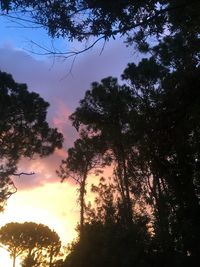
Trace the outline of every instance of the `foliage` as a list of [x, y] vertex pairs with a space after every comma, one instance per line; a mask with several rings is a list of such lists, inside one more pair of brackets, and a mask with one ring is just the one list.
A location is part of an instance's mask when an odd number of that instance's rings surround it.
[[[123, 74], [124, 85], [120, 85], [115, 78], [110, 77], [94, 83], [86, 93], [79, 106], [71, 116], [72, 124], [81, 133], [82, 129], [90, 139], [86, 151], [92, 151], [90, 161], [98, 150], [92, 146], [92, 140], [99, 139], [103, 150], [98, 154], [102, 157], [109, 155], [109, 161], [105, 161], [113, 170], [113, 182], [108, 185], [101, 181], [100, 185], [92, 190], [100, 194], [96, 202], [96, 208], [87, 209], [88, 219], [84, 226], [85, 238], [72, 245], [71, 252], [67, 257], [64, 266], [181, 266], [194, 266], [199, 257], [200, 247], [200, 175], [199, 171], [200, 155], [200, 111], [199, 107], [200, 99], [199, 89], [200, 83], [200, 38], [200, 0], [185, 0], [141, 1], [121, 0], [113, 2], [97, 0], [71, 1], [56, 1], [3, 1], [2, 9], [11, 12], [18, 10], [29, 14], [29, 18], [48, 29], [50, 35], [56, 37], [67, 37], [71, 40], [87, 41], [91, 36], [96, 38], [94, 44], [100, 39], [108, 40], [119, 35], [126, 36], [128, 45], [136, 44], [138, 50], [147, 54], [148, 58], [141, 60], [140, 64], [129, 63]], [[82, 136], [76, 143], [65, 163], [77, 174], [82, 173], [78, 150], [76, 146], [85, 140]], [[143, 219], [148, 213], [150, 220], [138, 221], [138, 218]], [[148, 239], [147, 224], [151, 227], [151, 234]], [[70, 160], [75, 155], [75, 164], [70, 165]], [[138, 233], [144, 233], [138, 237]]]
[[133, 105], [131, 92], [127, 86], [119, 86], [116, 79], [109, 77], [102, 80], [101, 83], [93, 83], [91, 90], [86, 92], [85, 97], [80, 103], [80, 105], [70, 117], [73, 125], [78, 131], [81, 127], [85, 127], [87, 131], [91, 132], [97, 136], [102, 140], [105, 147], [105, 151], [111, 155], [110, 159], [116, 164], [115, 173], [118, 178], [125, 211], [126, 223], [129, 224], [131, 220], [132, 213], [131, 208], [130, 194], [128, 184], [129, 183], [128, 179], [126, 162], [125, 156], [129, 148], [129, 116], [127, 115], [131, 109]]
[[83, 130], [81, 133], [81, 138], [76, 140], [73, 147], [68, 149], [68, 156], [66, 160], [63, 160], [60, 169], [57, 173], [58, 173], [62, 180], [62, 181], [67, 178], [72, 178], [75, 182], [79, 184], [79, 192], [80, 214], [80, 237], [84, 236], [83, 235], [84, 215], [85, 207], [86, 181], [88, 176], [91, 172], [96, 170], [97, 173], [97, 167], [103, 167], [103, 162], [101, 159], [100, 155], [103, 150], [102, 143], [97, 136], [92, 138], [88, 137]]
[[33, 258], [35, 257], [32, 255], [27, 255], [23, 261], [22, 263], [22, 267], [32, 267], [37, 266], [36, 263], [37, 265], [37, 260]]
[[58, 129], [50, 128], [46, 120], [46, 115], [49, 104], [42, 99], [37, 93], [29, 92], [26, 85], [17, 83], [13, 80], [12, 76], [4, 72], [0, 72], [0, 179], [0, 192], [1, 210], [6, 199], [16, 190], [10, 176], [15, 173], [17, 169], [17, 164], [22, 157], [27, 157], [31, 158], [35, 153], [42, 157], [49, 155], [57, 148], [61, 148], [63, 140], [62, 134], [56, 130]]
[[[91, 90], [87, 91], [84, 99], [80, 101], [80, 105], [70, 117], [77, 130], [84, 128], [88, 135], [98, 137], [104, 140], [105, 148], [110, 153], [114, 168], [113, 174], [118, 185], [114, 190], [112, 182], [108, 187], [102, 184], [94, 190], [101, 192], [100, 207], [96, 201], [97, 211], [90, 209], [91, 216], [94, 220], [102, 218], [101, 224], [107, 224], [107, 218], [112, 218], [118, 221], [121, 217], [119, 233], [124, 229], [130, 234], [135, 223], [137, 206], [141, 208], [142, 214], [149, 214], [151, 219], [150, 224], [153, 237], [149, 246], [157, 253], [147, 253], [148, 257], [152, 257], [152, 261], [159, 266], [160, 262], [164, 259], [167, 266], [174, 264], [179, 267], [185, 261], [192, 265], [198, 257], [200, 236], [199, 235], [200, 208], [199, 203], [199, 123], [199, 83], [199, 66], [194, 65], [196, 58], [192, 56], [189, 67], [179, 64], [174, 71], [168, 66], [161, 63], [161, 53], [159, 59], [155, 56], [141, 61], [138, 65], [131, 64], [124, 70], [123, 78], [129, 85], [119, 85], [115, 79], [111, 78], [104, 79], [101, 83], [93, 83]], [[127, 210], [128, 193], [130, 198], [131, 221], [128, 221]], [[120, 197], [113, 208], [112, 202], [116, 189]], [[81, 247], [81, 255], [73, 256], [77, 259], [86, 256], [88, 252]], [[88, 236], [87, 241], [94, 245]], [[138, 266], [140, 266], [140, 261], [136, 259]], [[80, 241], [77, 246], [82, 246]], [[99, 243], [102, 237], [98, 237]], [[104, 236], [101, 240], [107, 240]], [[98, 246], [96, 251], [101, 250]], [[189, 252], [190, 257], [186, 258]], [[113, 216], [108, 217], [108, 213]], [[104, 258], [108, 259], [108, 255]]]
[[13, 266], [15, 266], [15, 261], [17, 257], [23, 253], [24, 249], [21, 237], [21, 231], [22, 229], [21, 224], [17, 223], [9, 223], [1, 228], [0, 231], [0, 241], [3, 246], [5, 246], [10, 255], [13, 260]]
[[138, 266], [148, 266], [146, 261], [147, 253], [147, 246], [150, 240], [150, 235], [147, 230], [146, 224], [147, 222], [146, 218], [138, 217], [129, 229], [125, 228], [123, 222], [123, 214], [118, 212], [119, 202], [114, 202], [113, 195], [115, 189], [112, 184], [106, 184], [106, 181], [102, 178], [99, 186], [93, 189], [97, 194], [96, 202], [97, 206], [91, 212], [91, 209], [87, 210], [87, 222], [84, 227], [84, 239], [78, 242], [72, 243], [69, 255], [65, 258], [64, 266], [68, 267], [73, 266], [118, 266], [133, 266], [136, 262]]
[[[128, 39], [136, 41], [143, 44], [150, 35], [161, 37], [169, 31], [174, 34], [182, 30], [186, 36], [193, 31], [199, 31], [199, 13], [200, 5], [198, 0], [189, 1], [189, 0], [180, 1], [162, 0], [158, 1], [154, 0], [150, 1], [146, 0], [142, 1], [120, 0], [113, 2], [107, 2], [100, 0], [93, 1], [89, 0], [79, 1], [63, 1], [59, 0], [49, 1], [45, 1], [41, 0], [36, 2], [31, 0], [27, 1], [21, 0], [1, 0], [1, 6], [2, 12], [7, 12], [16, 17], [15, 11], [21, 12], [36, 23], [46, 28], [52, 36], [57, 37], [62, 36], [70, 39], [87, 40], [90, 36], [108, 38], [114, 37], [118, 34], [123, 35], [128, 35]], [[134, 29], [136, 34], [132, 33]]]
[[131, 232], [125, 232], [120, 229], [119, 225], [104, 225], [100, 222], [94, 222], [91, 224], [85, 224], [85, 237], [83, 242], [72, 245], [71, 252], [65, 259], [64, 266], [68, 267], [75, 266], [79, 267], [80, 266], [123, 266], [132, 266], [137, 262], [138, 266], [149, 266], [144, 264], [145, 258], [145, 243], [142, 242], [142, 237], [137, 234], [139, 229], [137, 227], [133, 228]]
[[31, 222], [20, 223], [16, 223], [12, 222], [7, 224], [0, 229], [0, 241], [3, 246], [10, 254], [13, 259], [13, 265], [15, 262], [16, 257], [20, 256], [23, 260], [23, 266], [41, 266], [41, 264], [47, 264], [44, 266], [48, 266], [52, 267], [54, 260], [59, 253], [61, 247], [61, 243], [59, 237], [56, 232], [51, 230], [46, 226], [42, 224], [38, 224]]

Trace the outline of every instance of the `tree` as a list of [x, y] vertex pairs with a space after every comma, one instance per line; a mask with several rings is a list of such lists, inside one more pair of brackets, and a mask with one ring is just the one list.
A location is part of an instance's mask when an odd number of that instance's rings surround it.
[[[144, 170], [146, 161], [149, 172], [148, 176], [152, 178], [150, 189], [156, 202], [157, 217], [159, 224], [158, 228], [161, 233], [162, 244], [170, 249], [173, 247], [186, 255], [188, 250], [196, 258], [199, 250], [199, 231], [198, 227], [200, 219], [200, 212], [198, 188], [198, 181], [199, 143], [196, 141], [199, 135], [199, 110], [197, 107], [199, 102], [200, 96], [198, 92], [199, 80], [199, 67], [194, 67], [196, 59], [191, 56], [189, 67], [185, 64], [178, 64], [176, 71], [168, 70], [151, 59], [144, 61], [137, 67], [133, 64], [129, 65], [124, 74], [124, 78], [129, 79], [133, 89], [139, 96], [141, 101], [140, 108], [140, 123], [137, 128], [141, 137], [138, 143], [138, 147]], [[173, 246], [170, 242], [174, 242]]]
[[1, 213], [4, 209], [4, 207], [8, 198], [13, 194], [17, 192], [17, 189], [14, 183], [10, 178], [5, 175], [1, 174], [0, 183], [0, 211]]
[[[100, 84], [94, 83], [91, 90], [86, 92], [85, 98], [80, 101], [80, 105], [71, 116], [74, 127], [80, 129], [84, 128], [91, 135], [100, 137], [104, 142], [107, 151], [112, 152], [112, 158], [116, 165], [115, 173], [117, 177], [122, 200], [126, 204], [123, 208], [127, 217], [127, 191], [131, 202], [135, 200], [132, 196], [140, 195], [150, 205], [153, 212], [152, 223], [154, 229], [156, 248], [165, 260], [167, 265], [171, 263], [166, 260], [170, 258], [174, 263], [177, 258], [186, 258], [189, 252], [191, 262], [198, 258], [199, 244], [199, 213], [199, 140], [199, 110], [198, 105], [200, 97], [198, 89], [199, 85], [199, 68], [192, 63], [188, 67], [183, 63], [173, 71], [168, 65], [160, 64], [162, 58], [160, 53], [160, 59], [154, 57], [142, 60], [138, 65], [130, 64], [124, 72], [123, 77], [131, 86], [119, 86], [113, 78], [103, 80]], [[195, 62], [195, 57], [191, 57], [191, 62]], [[125, 182], [126, 178], [128, 182], [127, 189]], [[131, 216], [133, 211], [129, 209]]]
[[[165, 0], [155, 1], [157, 0], [147, 1], [120, 0], [113, 2], [107, 2], [100, 0], [93, 1], [89, 0], [79, 1], [63, 1], [59, 0], [49, 1], [30, 1], [20, 0], [16, 1], [8, 0], [1, 0], [1, 9], [3, 14], [19, 20], [22, 22], [31, 22], [43, 27], [48, 30], [50, 36], [57, 37], [66, 37], [70, 40], [86, 41], [91, 37], [95, 37], [96, 41], [84, 50], [86, 50], [93, 46], [98, 40], [102, 39], [106, 40], [119, 36], [126, 36], [129, 44], [137, 41], [138, 47], [141, 51], [147, 51], [151, 46], [148, 41], [150, 36], [156, 37], [158, 41], [163, 38], [166, 34], [171, 35], [181, 32], [187, 40], [192, 32], [198, 34], [200, 30], [199, 25], [200, 20], [199, 15], [200, 5], [198, 0], [188, 1], [190, 0], [178, 1]], [[67, 51], [66, 56], [75, 55], [81, 52], [72, 52]], [[16, 13], [15, 11], [23, 13], [23, 18]], [[48, 48], [45, 53], [52, 53]], [[62, 54], [65, 55], [64, 51]]]
[[48, 246], [47, 245], [46, 253], [47, 259], [48, 257], [47, 263], [49, 267], [54, 267], [54, 266], [59, 264], [59, 262], [61, 261], [57, 260], [57, 255], [58, 257], [60, 252], [61, 246], [61, 244], [60, 239], [58, 235], [55, 231], [51, 231], [51, 235], [50, 240], [51, 240]]
[[74, 147], [68, 149], [68, 156], [66, 160], [63, 160], [58, 173], [62, 180], [62, 181], [67, 178], [72, 178], [75, 182], [79, 184], [80, 188], [79, 189], [80, 214], [80, 239], [82, 239], [84, 230], [84, 217], [85, 203], [86, 185], [86, 180], [89, 174], [94, 170], [101, 166], [102, 168], [103, 164], [100, 156], [103, 152], [103, 147], [101, 147], [102, 143], [98, 137], [89, 138], [83, 130], [81, 133], [81, 138], [76, 140], [74, 143]]
[[15, 267], [16, 258], [21, 255], [24, 251], [23, 242], [22, 244], [21, 234], [22, 228], [20, 223], [9, 223], [1, 228], [0, 231], [0, 241], [10, 254], [13, 260], [13, 267]]
[[25, 255], [24, 263], [27, 261], [31, 261], [39, 263], [45, 263], [46, 265], [47, 266], [52, 267], [53, 262], [56, 257], [59, 253], [60, 252], [61, 244], [60, 239], [56, 232], [49, 229], [49, 227], [42, 224], [38, 224], [31, 222], [26, 222], [22, 225], [23, 231], [23, 237], [25, 252], [26, 257]]
[[115, 173], [118, 178], [119, 186], [125, 210], [126, 224], [131, 224], [132, 220], [132, 207], [129, 188], [129, 178], [127, 173], [126, 156], [130, 148], [129, 137], [129, 112], [132, 108], [134, 102], [129, 88], [125, 85], [121, 86], [117, 83], [117, 79], [109, 77], [101, 81], [101, 83], [94, 82], [91, 89], [86, 92], [84, 99], [80, 101], [80, 105], [70, 117], [73, 125], [78, 131], [83, 127], [85, 127], [87, 131], [95, 136], [97, 136], [102, 140], [105, 147], [105, 151], [111, 154], [111, 159], [115, 165]]
[[147, 231], [147, 220], [143, 217], [139, 217], [134, 222], [129, 229], [124, 228], [123, 219], [123, 214], [120, 212], [118, 198], [116, 198], [116, 190], [117, 186], [112, 184], [112, 179], [108, 182], [102, 178], [98, 186], [94, 186], [93, 190], [96, 194], [95, 206], [92, 212], [89, 210], [87, 219], [87, 223], [85, 223], [85, 237], [82, 242], [78, 241], [71, 244], [69, 251], [70, 251], [65, 260], [63, 266], [69, 267], [74, 266], [80, 267], [83, 266], [120, 266], [124, 267], [135, 266], [149, 266], [149, 263], [147, 259], [147, 246], [149, 242], [149, 234]]
[[50, 128], [46, 120], [46, 115], [49, 104], [42, 99], [37, 93], [29, 92], [26, 85], [17, 83], [13, 80], [12, 76], [4, 72], [0, 72], [0, 179], [0, 190], [1, 210], [6, 200], [16, 189], [12, 181], [11, 176], [16, 173], [18, 161], [23, 157], [27, 157], [31, 158], [36, 154], [42, 157], [46, 156], [54, 152], [55, 148], [61, 148], [63, 140], [62, 134], [56, 130], [58, 129]]
[[56, 232], [51, 230], [46, 226], [42, 224], [38, 224], [31, 222], [27, 222], [23, 223], [9, 223], [4, 226], [0, 230], [0, 241], [4, 248], [7, 249], [13, 259], [13, 267], [15, 266], [16, 257], [21, 256], [23, 259], [23, 266], [36, 266], [36, 263], [40, 264], [45, 262], [46, 266], [52, 267], [54, 259], [55, 259], [59, 252], [61, 247], [61, 243], [59, 237]]

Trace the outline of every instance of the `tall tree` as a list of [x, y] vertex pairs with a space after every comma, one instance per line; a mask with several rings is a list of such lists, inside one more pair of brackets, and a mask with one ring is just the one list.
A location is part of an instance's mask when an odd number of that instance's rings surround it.
[[85, 127], [87, 131], [91, 131], [94, 135], [99, 136], [105, 145], [106, 151], [111, 152], [112, 156], [111, 157], [116, 165], [115, 172], [118, 178], [121, 194], [126, 212], [127, 226], [132, 220], [132, 208], [129, 187], [129, 180], [127, 172], [126, 156], [129, 148], [129, 112], [133, 105], [133, 101], [130, 90], [127, 86], [121, 86], [117, 83], [117, 79], [109, 77], [110, 78], [103, 79], [100, 84], [96, 82], [92, 84], [92, 88], [86, 92], [84, 99], [80, 101], [80, 105], [70, 117], [75, 128], [79, 130], [81, 127]]
[[79, 189], [80, 214], [80, 238], [81, 240], [83, 235], [84, 229], [84, 218], [85, 202], [84, 197], [86, 193], [86, 180], [89, 174], [93, 171], [99, 167], [103, 165], [103, 163], [101, 159], [100, 154], [102, 154], [103, 148], [101, 147], [102, 143], [100, 141], [98, 137], [89, 138], [83, 130], [81, 133], [81, 138], [76, 140], [73, 147], [68, 149], [68, 155], [66, 160], [63, 160], [58, 173], [62, 180], [72, 178], [75, 182], [79, 184], [80, 188]]
[[0, 191], [1, 209], [5, 201], [16, 188], [14, 186], [11, 177], [16, 171], [19, 160], [23, 157], [31, 157], [36, 154], [42, 157], [46, 156], [54, 152], [55, 148], [61, 148], [63, 140], [62, 134], [56, 130], [58, 129], [50, 128], [46, 120], [47, 109], [49, 104], [42, 99], [39, 95], [33, 92], [29, 92], [27, 86], [24, 84], [20, 84], [15, 82], [11, 75], [0, 71], [0, 179]]
[[[168, 249], [173, 247], [186, 255], [189, 251], [196, 258], [199, 250], [199, 231], [198, 226], [200, 221], [199, 212], [198, 176], [199, 146], [197, 139], [199, 135], [199, 112], [198, 105], [200, 97], [198, 92], [199, 82], [199, 67], [194, 67], [197, 59], [191, 55], [188, 67], [185, 63], [177, 65], [175, 70], [168, 69], [169, 65], [164, 67], [154, 59], [146, 60], [141, 63], [137, 67], [133, 64], [129, 65], [124, 74], [124, 78], [129, 79], [132, 87], [141, 100], [139, 118], [140, 123], [137, 128], [140, 136], [138, 150], [143, 163], [143, 169], [147, 162], [149, 173], [149, 177], [151, 177], [150, 189], [157, 204], [157, 213], [159, 224], [159, 229], [162, 233], [163, 245], [168, 245]], [[173, 238], [174, 245], [165, 241]], [[165, 58], [160, 54], [159, 61], [164, 60]]]
[[[106, 149], [112, 152], [113, 159], [117, 164], [116, 172], [122, 194], [123, 203], [127, 203], [127, 193], [124, 181], [128, 180], [128, 193], [142, 193], [146, 201], [150, 201], [154, 215], [153, 222], [159, 249], [167, 258], [174, 253], [180, 252], [185, 256], [189, 253], [194, 258], [198, 256], [199, 246], [199, 173], [198, 169], [199, 161], [199, 103], [199, 94], [197, 89], [199, 85], [198, 68], [194, 69], [190, 73], [188, 68], [184, 69], [184, 65], [175, 71], [162, 64], [154, 57], [143, 61], [136, 65], [130, 63], [123, 76], [130, 83], [130, 87], [117, 85], [111, 78], [103, 80], [101, 84], [94, 83], [91, 91], [86, 92], [85, 98], [81, 100], [80, 105], [71, 116], [74, 126], [78, 129], [84, 126], [87, 132], [100, 137], [106, 144]], [[192, 89], [192, 93], [188, 91], [188, 87]], [[196, 82], [191, 87], [192, 80]], [[125, 210], [129, 206], [124, 206]]]

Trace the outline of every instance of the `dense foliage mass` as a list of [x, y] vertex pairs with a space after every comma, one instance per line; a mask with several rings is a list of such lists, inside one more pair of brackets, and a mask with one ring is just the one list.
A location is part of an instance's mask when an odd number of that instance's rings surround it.
[[[199, 171], [200, 155], [199, 145], [200, 135], [200, 97], [199, 88], [200, 84], [199, 51], [199, 20], [200, 16], [196, 13], [199, 8], [199, 1], [163, 1], [159, 3], [152, 1], [117, 1], [122, 5], [126, 5], [126, 9], [120, 10], [121, 20], [114, 12], [114, 5], [110, 6], [111, 13], [106, 9], [107, 15], [114, 14], [113, 19], [119, 22], [122, 28], [124, 20], [129, 44], [135, 41], [140, 51], [149, 53], [148, 59], [144, 59], [137, 65], [130, 62], [122, 75], [124, 85], [119, 84], [115, 78], [109, 77], [98, 83], [93, 83], [91, 89], [87, 91], [84, 98], [80, 101], [80, 105], [70, 117], [73, 125], [79, 132], [87, 132], [90, 140], [97, 139], [101, 144], [102, 161], [113, 168], [113, 174], [114, 182], [105, 185], [100, 184], [96, 191], [100, 192], [96, 205], [96, 209], [85, 209], [85, 215], [86, 219], [83, 238], [71, 246], [71, 253], [66, 259], [66, 266], [139, 266], [196, 266], [200, 249], [200, 216], [199, 193], [200, 175]], [[90, 16], [87, 27], [100, 20], [98, 16], [108, 4], [103, 5], [102, 1], [95, 1], [99, 6], [91, 11], [98, 15]], [[108, 27], [113, 33], [120, 32], [116, 23], [112, 22]], [[135, 34], [130, 32], [136, 23], [138, 27]], [[129, 14], [129, 25], [124, 10]], [[67, 170], [71, 168], [69, 156]], [[93, 35], [101, 35], [95, 31], [91, 31]], [[99, 26], [99, 30], [104, 31], [104, 27]], [[151, 37], [158, 38], [153, 43]]]
[[[57, 37], [61, 36], [85, 41], [91, 37], [107, 39], [121, 35], [126, 36], [129, 45], [135, 44], [140, 52], [147, 53], [145, 58], [139, 64], [129, 63], [122, 76], [124, 84], [119, 84], [116, 78], [108, 77], [99, 82], [92, 83], [91, 89], [87, 91], [79, 106], [70, 117], [73, 125], [80, 133], [80, 137], [69, 151], [68, 158], [63, 162], [60, 172], [62, 179], [74, 176], [80, 183], [81, 215], [80, 239], [72, 244], [63, 266], [70, 267], [89, 266], [118, 266], [123, 267], [136, 266], [198, 266], [200, 246], [200, 104], [200, 0], [179, 0], [145, 1], [121, 0], [112, 2], [99, 0], [67, 1], [54, 1], [1, 1], [3, 10], [14, 16], [16, 10], [20, 10], [35, 22], [47, 28], [51, 36]], [[88, 174], [95, 170], [96, 166], [112, 168], [113, 174], [109, 181], [107, 177], [102, 178], [98, 187], [92, 187], [97, 195], [95, 207], [85, 206], [85, 182]]]
[[31, 222], [20, 223], [16, 223], [12, 222], [7, 224], [0, 228], [0, 240], [1, 246], [7, 250], [13, 260], [13, 267], [15, 267], [16, 259], [17, 257], [21, 257], [22, 261], [22, 267], [27, 267], [46, 266], [50, 267], [55, 266], [54, 263], [56, 263], [56, 258], [59, 254], [61, 246], [60, 239], [56, 232], [51, 230], [48, 226], [42, 224], [38, 224]]
[[47, 109], [49, 104], [42, 99], [37, 93], [29, 92], [26, 85], [17, 83], [13, 80], [12, 76], [4, 72], [0, 72], [0, 208], [3, 209], [3, 206], [8, 197], [16, 190], [11, 177], [17, 170], [17, 164], [22, 157], [27, 157], [31, 158], [34, 154], [36, 154], [42, 157], [51, 154], [57, 148], [61, 148], [63, 140], [62, 134], [60, 134], [55, 128], [50, 128], [46, 120]]
[[[28, 19], [46, 28], [52, 37], [60, 37], [60, 36], [81, 40], [87, 39], [92, 36], [106, 38], [114, 37], [118, 34], [123, 35], [127, 35], [132, 38], [133, 30], [137, 34], [136, 39], [142, 39], [152, 35], [164, 35], [168, 29], [172, 33], [183, 30], [185, 35], [189, 35], [188, 29], [191, 31], [199, 31], [200, 23], [199, 12], [200, 4], [198, 0], [150, 0], [141, 1], [137, 0], [118, 0], [113, 2], [101, 0], [80, 0], [67, 1], [59, 0], [47, 1], [41, 0], [37, 1], [29, 0], [1, 0], [1, 9], [3, 14], [9, 13], [11, 15], [17, 17], [20, 11], [28, 16], [23, 18]], [[24, 20], [21, 16], [17, 18]]]

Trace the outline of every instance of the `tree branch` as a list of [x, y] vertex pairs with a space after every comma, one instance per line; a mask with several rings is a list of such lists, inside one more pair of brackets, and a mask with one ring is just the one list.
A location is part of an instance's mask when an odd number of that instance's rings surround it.
[[22, 175], [34, 175], [35, 173], [34, 172], [28, 173], [23, 172], [19, 173], [14, 173], [11, 175], [20, 177]]
[[[33, 41], [30, 41], [31, 44], [40, 49], [44, 51], [45, 52], [38, 53], [40, 52], [35, 52], [30, 50], [26, 50], [29, 52], [36, 55], [47, 56], [53, 55], [51, 56], [61, 57], [67, 59], [71, 57], [76, 57], [76, 56], [85, 52], [89, 50], [95, 46], [99, 41], [103, 39], [105, 40], [105, 36], [101, 36], [92, 43], [92, 44], [81, 50], [75, 51], [66, 51], [62, 52], [54, 50], [52, 50], [37, 43]], [[105, 47], [105, 44], [104, 45]], [[102, 54], [102, 51], [101, 52]]]

